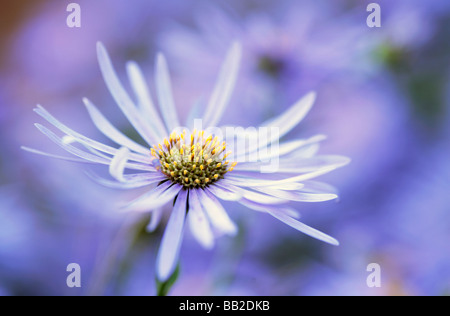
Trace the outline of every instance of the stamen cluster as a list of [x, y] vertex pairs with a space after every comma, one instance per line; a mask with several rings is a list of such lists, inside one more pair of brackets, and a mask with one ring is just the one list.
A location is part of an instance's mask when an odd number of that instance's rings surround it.
[[217, 136], [209, 135], [208, 137], [204, 137], [205, 131], [195, 131], [188, 137], [185, 130], [179, 135], [174, 132], [170, 135], [169, 140], [165, 139], [163, 144], [159, 144], [151, 149], [152, 156], [159, 159], [161, 172], [165, 174], [172, 182], [177, 183], [187, 188], [203, 188], [223, 178], [226, 173], [232, 171], [237, 163], [235, 162], [231, 163], [226, 159], [232, 152], [226, 152], [226, 142], [220, 143]]

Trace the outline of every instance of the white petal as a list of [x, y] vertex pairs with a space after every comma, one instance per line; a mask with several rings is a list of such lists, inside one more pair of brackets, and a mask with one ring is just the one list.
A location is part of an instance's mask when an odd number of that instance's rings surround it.
[[196, 189], [192, 189], [194, 190], [190, 190], [189, 199], [189, 209], [188, 218], [190, 229], [193, 235], [202, 246], [207, 249], [212, 249], [214, 246], [214, 235], [211, 229], [210, 223], [201, 205]]
[[291, 153], [285, 156], [284, 158], [289, 159], [297, 159], [310, 158], [316, 156], [320, 149], [320, 144], [318, 143], [313, 143], [298, 149]]
[[309, 193], [294, 191], [286, 191], [274, 189], [258, 188], [254, 188], [257, 190], [264, 193], [283, 199], [300, 202], [319, 202], [333, 200], [339, 197], [335, 194], [317, 194]]
[[98, 59], [103, 77], [108, 88], [111, 94], [122, 111], [136, 130], [137, 130], [142, 137], [149, 145], [158, 143], [160, 141], [156, 134], [155, 136], [152, 131], [145, 122], [138, 110], [119, 80], [106, 50], [102, 43], [97, 43], [97, 51]]
[[108, 121], [91, 101], [84, 97], [83, 101], [87, 109], [92, 120], [98, 129], [106, 136], [119, 145], [127, 147], [132, 150], [147, 155], [149, 154], [149, 150], [143, 146], [137, 143], [126, 136], [118, 130]]
[[[324, 168], [326, 169], [331, 168], [338, 168], [342, 167], [346, 165], [350, 162], [349, 158], [343, 156], [333, 155], [322, 155], [320, 156], [316, 156], [309, 158], [291, 159], [293, 158], [280, 159], [278, 163], [277, 174], [284, 173], [297, 174], [318, 171]], [[265, 165], [261, 163], [247, 163], [240, 166], [241, 173], [248, 172], [261, 172], [261, 168]], [[238, 167], [239, 165], [235, 166]]]
[[305, 96], [297, 102], [281, 115], [260, 125], [263, 126], [272, 126], [280, 128], [279, 137], [282, 137], [299, 124], [308, 113], [312, 107], [316, 99], [316, 92], [310, 92]]
[[227, 186], [222, 186], [222, 184], [218, 183], [217, 182], [217, 186], [219, 186], [222, 188], [226, 188], [230, 191], [235, 192], [239, 194], [244, 198], [248, 200], [263, 204], [267, 204], [271, 205], [276, 204], [281, 204], [286, 203], [286, 201], [279, 198], [255, 192], [241, 188], [237, 186], [234, 186], [230, 184], [227, 184]]
[[264, 141], [260, 140], [256, 145], [250, 147], [246, 152], [252, 152], [271, 143], [278, 140], [285, 135], [301, 122], [310, 110], [314, 103], [316, 98], [316, 92], [310, 92], [287, 110], [284, 113], [277, 117], [261, 124], [261, 126], [266, 127], [279, 127], [278, 133], [272, 135], [265, 140]]
[[155, 231], [159, 224], [161, 220], [163, 212], [163, 208], [156, 208], [151, 214], [151, 218], [149, 223], [146, 229], [147, 231], [147, 232], [151, 233]]
[[334, 166], [329, 168], [323, 168], [317, 171], [311, 172], [296, 176], [287, 178], [280, 180], [265, 180], [254, 178], [249, 178], [245, 179], [229, 175], [226, 180], [233, 184], [246, 187], [258, 187], [271, 186], [275, 187], [279, 185], [284, 185], [290, 183], [299, 182], [311, 179], [327, 173], [332, 171], [336, 169]]
[[109, 167], [109, 171], [112, 177], [121, 182], [125, 182], [123, 175], [125, 167], [126, 164], [128, 160], [129, 152], [128, 148], [124, 147], [123, 147], [118, 150], [116, 154], [113, 158]]
[[211, 185], [206, 189], [216, 196], [222, 200], [231, 201], [237, 201], [241, 199], [243, 195], [235, 191], [233, 191], [223, 186], [213, 185]]
[[119, 182], [105, 179], [91, 172], [86, 172], [87, 175], [94, 181], [106, 187], [117, 189], [129, 189], [138, 188], [151, 185], [152, 184], [166, 180], [167, 178], [166, 176], [158, 174], [147, 174], [140, 179], [131, 179], [130, 181], [129, 175], [124, 175], [124, 182]]
[[193, 130], [194, 126], [195, 120], [202, 117], [202, 113], [204, 113], [204, 103], [203, 99], [198, 99], [200, 100], [195, 101], [187, 116], [185, 121], [185, 125], [188, 129]]
[[[262, 161], [274, 158], [275, 157], [282, 157], [286, 155], [290, 154], [306, 147], [310, 145], [316, 144], [326, 139], [326, 135], [317, 135], [310, 138], [306, 139], [295, 140], [283, 143], [280, 143], [277, 151], [273, 151], [268, 152], [266, 151], [262, 152], [258, 151], [258, 156], [259, 161]], [[248, 164], [244, 163], [240, 163], [242, 164], [237, 165], [235, 169], [238, 170], [242, 170]], [[245, 158], [248, 153], [237, 157], [236, 160], [240, 162], [240, 158]]]
[[82, 159], [67, 157], [56, 155], [31, 148], [23, 146], [22, 145], [21, 149], [32, 153], [57, 159], [73, 162], [82, 163], [86, 163], [90, 164], [95, 162], [93, 162]]
[[128, 204], [126, 207], [127, 210], [140, 211], [150, 211], [163, 206], [173, 200], [183, 187], [177, 184], [172, 185], [171, 181], [168, 181], [161, 184], [153, 190], [143, 195], [137, 199]]
[[160, 247], [157, 260], [157, 276], [159, 281], [163, 282], [167, 281], [174, 272], [178, 263], [179, 252], [182, 243], [187, 203], [187, 191], [181, 190], [179, 194], [163, 236]]
[[[71, 129], [62, 123], [58, 120], [42, 107], [43, 106], [38, 105], [34, 111], [60, 130], [64, 133], [72, 137], [81, 144], [111, 155], [116, 155], [117, 149], [106, 145], [91, 139]], [[141, 154], [134, 154], [130, 154], [129, 159], [144, 163], [151, 163], [151, 160], [149, 156], [148, 157]], [[66, 141], [62, 140], [64, 144], [71, 145]]]
[[[142, 159], [143, 163], [139, 163], [129, 162], [126, 163], [125, 168], [130, 169], [142, 171], [145, 171], [156, 172], [156, 168], [149, 164], [151, 164], [151, 160], [149, 161], [144, 160], [146, 159]], [[80, 143], [80, 144], [96, 156], [101, 157], [106, 159], [110, 162], [114, 156], [114, 154], [112, 157], [82, 143]], [[128, 158], [130, 159], [128, 160], [137, 160], [136, 156], [141, 156], [141, 155], [130, 153]], [[144, 157], [142, 156], [142, 158], [146, 158]]]
[[210, 127], [215, 127], [218, 123], [229, 101], [236, 82], [241, 56], [241, 47], [239, 43], [234, 43], [229, 51], [222, 67], [215, 87], [209, 101], [204, 117], [204, 125]]
[[169, 72], [166, 60], [162, 54], [158, 54], [156, 60], [155, 83], [156, 83], [157, 95], [162, 115], [168, 130], [170, 134], [174, 130], [180, 126], [173, 98]]
[[45, 135], [62, 148], [72, 154], [76, 156], [84, 159], [91, 162], [108, 165], [110, 164], [110, 160], [88, 153], [77, 148], [71, 145], [66, 143], [60, 138], [55, 134], [45, 127], [39, 124], [34, 125]]
[[268, 210], [269, 213], [276, 218], [290, 226], [312, 237], [330, 244], [337, 246], [339, 245], [339, 242], [335, 239], [323, 233], [304, 224], [290, 217], [284, 213], [280, 212], [276, 210]]
[[338, 191], [335, 187], [331, 185], [326, 183], [313, 180], [303, 182], [304, 186], [301, 191], [312, 193], [327, 193], [336, 194], [339, 192]]
[[164, 180], [167, 180], [167, 176], [160, 172], [153, 173], [149, 172], [144, 172], [146, 173], [142, 173], [128, 174], [123, 176], [126, 182], [139, 182], [152, 179], [159, 179], [164, 178]]
[[155, 107], [153, 102], [149, 91], [148, 86], [145, 81], [144, 76], [139, 66], [134, 62], [127, 62], [127, 70], [130, 82], [133, 89], [137, 97], [139, 106], [146, 120], [150, 125], [155, 133], [157, 135], [162, 139], [168, 135], [168, 133]]
[[238, 231], [237, 227], [229, 217], [227, 213], [223, 207], [217, 199], [215, 199], [213, 195], [208, 192], [198, 189], [197, 192], [201, 203], [203, 208], [209, 219], [213, 227], [219, 231], [217, 232], [224, 233], [230, 235], [235, 235]]
[[299, 213], [295, 210], [289, 207], [284, 207], [274, 206], [268, 205], [245, 199], [243, 199], [239, 201], [240, 204], [250, 209], [260, 212], [268, 213], [270, 209], [271, 210], [277, 210], [280, 212], [284, 213], [289, 216], [294, 218], [298, 218], [300, 217]]

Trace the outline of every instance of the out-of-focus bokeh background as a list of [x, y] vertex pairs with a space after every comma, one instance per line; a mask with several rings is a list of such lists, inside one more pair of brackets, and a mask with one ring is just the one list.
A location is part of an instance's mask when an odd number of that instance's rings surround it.
[[[155, 295], [154, 263], [163, 227], [150, 235], [144, 229], [149, 217], [119, 213], [118, 207], [141, 192], [116, 191], [95, 185], [84, 173], [87, 167], [34, 155], [19, 149], [23, 145], [55, 153], [62, 152], [32, 125], [42, 121], [32, 110], [38, 102], [74, 129], [98, 140], [105, 141], [89, 118], [80, 99], [87, 96], [122, 130], [133, 136], [132, 128], [119, 111], [102, 80], [96, 58], [95, 43], [101, 40], [108, 49], [121, 78], [125, 79], [125, 61], [136, 60], [142, 67], [152, 88], [153, 62], [157, 52], [162, 51], [168, 59], [179, 113], [186, 115], [191, 107], [209, 95], [227, 48], [237, 39], [242, 43], [244, 55], [238, 85], [223, 122], [235, 125], [252, 126], [284, 110], [307, 91], [317, 90], [319, 99], [309, 116], [289, 137], [305, 137], [324, 132], [329, 137], [321, 149], [321, 153], [347, 155], [353, 160], [350, 165], [322, 178], [340, 189], [340, 201], [311, 204], [297, 204], [305, 222], [336, 237], [341, 243], [341, 247], [332, 247], [305, 236], [270, 217], [231, 204], [226, 207], [241, 229], [237, 238], [222, 237], [213, 251], [205, 251], [187, 234], [181, 253], [181, 275], [171, 294], [176, 295], [448, 295], [450, 291], [450, 118], [450, 2], [446, 0], [355, 1], [351, 0], [270, 0], [194, 1], [119, 0], [75, 1], [38, 0], [34, 1], [3, 1], [0, 17], [0, 295]], [[79, 263], [82, 269], [82, 288], [73, 289], [66, 286], [68, 263]], [[381, 8], [381, 28], [368, 28], [366, 21], [369, 2], [377, 2]], [[65, 22], [69, 14], [66, 9], [72, 1], [81, 6], [81, 28], [69, 28]], [[381, 265], [381, 288], [369, 288], [366, 283], [370, 262]]]

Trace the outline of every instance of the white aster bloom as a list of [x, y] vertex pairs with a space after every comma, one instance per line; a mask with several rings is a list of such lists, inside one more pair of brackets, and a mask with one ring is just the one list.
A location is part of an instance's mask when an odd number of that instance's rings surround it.
[[[311, 179], [347, 164], [350, 159], [340, 156], [316, 155], [322, 135], [280, 143], [277, 153], [270, 153], [265, 156], [278, 155], [279, 165], [276, 174], [261, 172], [261, 161], [239, 163], [228, 160], [231, 154], [227, 149], [227, 143], [216, 135], [210, 135], [204, 130], [180, 131], [180, 121], [177, 115], [167, 63], [163, 55], [159, 54], [156, 59], [155, 74], [155, 84], [160, 114], [154, 104], [140, 68], [133, 61], [127, 64], [128, 75], [137, 103], [132, 99], [119, 80], [104, 46], [99, 42], [97, 49], [99, 64], [105, 81], [113, 97], [125, 116], [149, 146], [142, 146], [116, 129], [89, 99], [82, 99], [97, 129], [119, 146], [112, 147], [82, 135], [61, 122], [39, 105], [34, 111], [65, 135], [60, 137], [43, 125], [35, 124], [40, 131], [73, 156], [63, 157], [25, 147], [23, 149], [39, 154], [70, 161], [104, 165], [108, 167], [112, 180], [91, 175], [96, 181], [109, 187], [125, 189], [149, 187], [147, 192], [126, 206], [131, 211], [147, 211], [152, 213], [149, 229], [153, 230], [159, 223], [163, 206], [170, 203], [173, 207], [161, 244], [157, 260], [157, 276], [160, 281], [166, 281], [175, 270], [183, 237], [184, 228], [188, 226], [194, 236], [203, 247], [211, 249], [219, 235], [235, 235], [238, 229], [223, 207], [219, 200], [234, 201], [254, 210], [267, 213], [303, 233], [333, 245], [339, 245], [337, 240], [298, 221], [298, 213], [286, 204], [292, 201], [303, 202], [318, 202], [337, 198], [335, 191], [331, 186]], [[229, 100], [236, 81], [241, 55], [240, 45], [236, 43], [230, 49], [221, 70], [201, 121], [208, 127], [215, 127], [219, 122]], [[260, 125], [278, 128], [277, 135], [247, 148], [233, 157], [237, 159], [275, 142], [288, 133], [305, 117], [315, 101], [315, 93], [309, 93], [284, 113]]]

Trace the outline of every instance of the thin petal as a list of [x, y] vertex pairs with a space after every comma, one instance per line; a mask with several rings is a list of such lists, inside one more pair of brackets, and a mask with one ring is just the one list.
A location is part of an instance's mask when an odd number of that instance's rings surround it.
[[126, 163], [127, 163], [129, 154], [130, 152], [127, 147], [123, 147], [118, 150], [116, 154], [113, 158], [109, 167], [109, 171], [111, 176], [117, 180], [121, 182], [125, 182], [123, 175]]
[[194, 190], [190, 190], [189, 199], [189, 209], [188, 218], [190, 229], [193, 235], [196, 239], [204, 248], [208, 249], [212, 249], [214, 246], [214, 235], [211, 229], [210, 223], [202, 207], [198, 197], [197, 190], [193, 189]]
[[236, 191], [231, 190], [225, 186], [211, 185], [206, 189], [210, 192], [219, 198], [219, 199], [229, 201], [237, 201], [241, 199], [242, 198], [242, 194], [241, 194]]
[[[67, 126], [58, 120], [42, 107], [43, 106], [38, 105], [34, 111], [42, 117], [61, 131], [66, 134], [72, 137], [71, 142], [75, 140], [85, 146], [88, 146], [100, 151], [112, 155], [116, 155], [117, 149], [106, 145], [91, 139], [71, 129]], [[150, 157], [143, 156], [142, 154], [130, 154], [130, 160], [133, 160], [144, 163], [151, 163]], [[66, 140], [64, 143], [69, 144]]]
[[119, 145], [127, 147], [133, 151], [148, 155], [150, 150], [132, 140], [126, 136], [121, 132], [114, 127], [103, 115], [91, 101], [84, 97], [83, 101], [85, 105], [92, 120], [98, 129], [106, 136]]
[[144, 76], [139, 66], [134, 62], [127, 62], [127, 70], [130, 82], [133, 89], [136, 95], [138, 100], [138, 104], [143, 114], [155, 133], [157, 135], [162, 139], [168, 135], [168, 131], [167, 131], [153, 102], [149, 91], [148, 86], [145, 81]]
[[149, 211], [163, 206], [173, 200], [183, 187], [177, 184], [172, 185], [171, 181], [168, 181], [161, 184], [156, 188], [150, 192], [146, 193], [137, 199], [128, 204], [126, 207], [127, 210], [140, 211]]
[[319, 194], [326, 193], [337, 194], [338, 190], [333, 186], [326, 183], [313, 180], [311, 180], [303, 182], [304, 186], [301, 191], [312, 193], [321, 193]]
[[302, 147], [283, 157], [285, 159], [298, 159], [311, 158], [315, 156], [316, 156], [320, 149], [320, 144], [318, 143], [314, 143], [306, 146]]
[[201, 203], [203, 208], [209, 219], [213, 227], [219, 231], [217, 232], [224, 233], [230, 235], [235, 235], [238, 231], [237, 227], [229, 217], [227, 213], [223, 207], [217, 199], [211, 194], [209, 192], [198, 189], [197, 192]]
[[[264, 178], [258, 179], [260, 178], [249, 178], [247, 179], [252, 179], [256, 181], [266, 184], [264, 187], [274, 189], [284, 190], [291, 191], [299, 190], [304, 187], [303, 183], [292, 182], [286, 183], [278, 183], [278, 181], [266, 180]], [[239, 178], [239, 180], [238, 181], [230, 180], [227, 177], [226, 179], [222, 179], [220, 184], [224, 187], [234, 186], [243, 187], [252, 187], [253, 182], [249, 184], [248, 182], [242, 181], [246, 179]]]
[[294, 191], [286, 191], [274, 189], [258, 188], [254, 188], [257, 190], [264, 193], [283, 199], [292, 201], [303, 202], [319, 202], [333, 200], [339, 197], [335, 194], [317, 194], [309, 193]]
[[187, 116], [185, 121], [185, 125], [188, 129], [193, 130], [195, 120], [201, 117], [202, 117], [202, 113], [204, 113], [204, 103], [203, 99], [200, 99], [195, 102], [194, 103]]
[[167, 127], [169, 133], [175, 129], [180, 126], [173, 98], [169, 72], [167, 64], [165, 57], [161, 54], [157, 54], [156, 64], [155, 79], [157, 94], [158, 99], [162, 115]]
[[150, 127], [146, 124], [138, 110], [119, 80], [106, 50], [102, 43], [97, 43], [97, 51], [98, 59], [103, 77], [108, 88], [111, 94], [122, 111], [136, 130], [137, 130], [142, 137], [149, 145], [158, 143], [160, 140], [152, 131]]
[[[257, 202], [259, 203], [272, 205], [275, 204], [281, 204], [286, 203], [286, 201], [277, 197], [270, 196], [266, 194], [263, 194], [244, 189], [237, 186], [234, 186], [228, 183], [226, 187], [229, 191], [235, 192], [239, 194], [244, 198], [248, 200]], [[222, 186], [222, 184], [218, 183], [216, 185], [222, 188], [226, 188]]]
[[79, 163], [93, 164], [94, 162], [89, 161], [82, 159], [67, 157], [56, 155], [31, 148], [23, 146], [22, 145], [21, 149], [32, 153], [48, 157], [57, 159], [62, 160]]
[[155, 231], [159, 224], [161, 220], [163, 212], [163, 208], [157, 208], [152, 212], [150, 221], [146, 229], [147, 231], [147, 232], [151, 233]]
[[[151, 166], [152, 161], [146, 161], [144, 159], [142, 163], [138, 162], [127, 162], [125, 166], [127, 168], [125, 169], [130, 169], [144, 171], [157, 172], [156, 168], [152, 165]], [[109, 156], [97, 150], [82, 143], [80, 143], [82, 146], [95, 155], [106, 159], [110, 162], [114, 156]], [[129, 160], [137, 160], [136, 155], [138, 154], [130, 153], [129, 156]]]
[[275, 133], [269, 137], [264, 140], [260, 140], [256, 145], [250, 147], [246, 152], [253, 152], [259, 148], [264, 147], [271, 143], [278, 140], [285, 135], [301, 122], [310, 110], [315, 102], [316, 96], [316, 92], [310, 92], [296, 103], [290, 108], [282, 114], [275, 118], [265, 122], [260, 125], [266, 127], [278, 127], [278, 133]]
[[[278, 163], [277, 174], [284, 173], [296, 174], [317, 171], [323, 168], [339, 168], [346, 165], [350, 162], [349, 158], [343, 156], [333, 155], [323, 155], [321, 156], [315, 156], [311, 158], [295, 159], [280, 159]], [[240, 170], [242, 175], [246, 172], [261, 172], [261, 168], [265, 165], [262, 163], [249, 163], [245, 164], [242, 164], [238, 170]], [[238, 164], [236, 167], [240, 166]]]
[[316, 99], [316, 92], [310, 92], [305, 96], [297, 102], [281, 115], [275, 118], [265, 122], [260, 126], [272, 126], [280, 128], [279, 135], [281, 137], [288, 133], [292, 129], [299, 124], [308, 113], [312, 107]]
[[[316, 144], [328, 138], [324, 135], [316, 135], [312, 137], [307, 139], [295, 140], [279, 144], [278, 150], [276, 151], [264, 152], [258, 151], [258, 157], [259, 161], [262, 161], [274, 158], [275, 157], [282, 157], [297, 151], [297, 150], [307, 147], [305, 146]], [[236, 160], [239, 161], [246, 157], [250, 153], [246, 152], [244, 155], [237, 156]], [[236, 169], [240, 169], [244, 168], [246, 164], [239, 164]]]
[[179, 194], [163, 236], [157, 260], [157, 276], [159, 281], [164, 282], [168, 280], [175, 270], [178, 263], [179, 252], [181, 247], [183, 235], [187, 204], [187, 190], [181, 190]]
[[129, 175], [124, 175], [124, 182], [119, 182], [103, 178], [91, 172], [86, 172], [87, 175], [94, 181], [106, 187], [116, 189], [131, 189], [138, 188], [146, 186], [166, 180], [167, 178], [166, 176], [158, 174], [147, 174], [141, 179], [134, 179], [130, 180]]
[[267, 210], [270, 214], [279, 220], [301, 232], [319, 240], [323, 241], [332, 245], [338, 246], [339, 242], [334, 238], [304, 224], [294, 219], [282, 212], [275, 210]]
[[249, 178], [245, 179], [231, 176], [227, 176], [227, 180], [232, 184], [236, 184], [240, 186], [252, 187], [256, 187], [271, 186], [275, 187], [278, 185], [283, 185], [288, 183], [299, 182], [311, 179], [327, 173], [332, 171], [336, 169], [335, 167], [329, 168], [323, 168], [317, 171], [311, 172], [296, 176], [280, 180], [265, 180], [253, 178]]
[[229, 52], [222, 67], [215, 87], [209, 101], [204, 117], [204, 126], [213, 127], [217, 125], [229, 101], [236, 82], [241, 56], [241, 47], [239, 43], [234, 43]]
[[245, 199], [240, 199], [239, 203], [244, 206], [255, 211], [266, 213], [268, 213], [270, 209], [271, 210], [277, 210], [284, 213], [289, 216], [294, 218], [298, 218], [300, 217], [299, 213], [295, 210], [289, 207], [283, 207], [281, 208], [277, 206], [266, 205], [266, 204], [256, 202]]
[[34, 125], [45, 135], [62, 148], [72, 154], [76, 156], [84, 159], [91, 162], [102, 164], [109, 165], [110, 161], [104, 158], [88, 153], [77, 148], [65, 142], [55, 134], [45, 127], [39, 124]]

